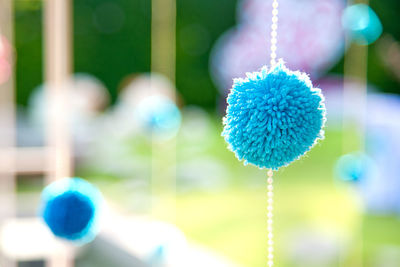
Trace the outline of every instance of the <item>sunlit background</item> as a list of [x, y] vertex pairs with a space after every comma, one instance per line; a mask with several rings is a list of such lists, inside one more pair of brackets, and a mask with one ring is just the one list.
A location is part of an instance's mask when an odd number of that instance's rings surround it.
[[[0, 0], [0, 267], [7, 267], [136, 267], [145, 266], [168, 267], [267, 267], [267, 198], [266, 171], [252, 166], [243, 166], [228, 149], [221, 135], [227, 95], [235, 77], [243, 77], [246, 72], [255, 71], [269, 62], [272, 0]], [[277, 54], [290, 68], [305, 71], [325, 95], [328, 117], [324, 140], [303, 158], [275, 173], [275, 267], [400, 267], [400, 0], [345, 1], [341, 0], [279, 0], [279, 13]], [[100, 189], [105, 200], [99, 220], [99, 234], [91, 243], [75, 245], [55, 238], [40, 217], [41, 193], [46, 184], [64, 177], [81, 177]]]

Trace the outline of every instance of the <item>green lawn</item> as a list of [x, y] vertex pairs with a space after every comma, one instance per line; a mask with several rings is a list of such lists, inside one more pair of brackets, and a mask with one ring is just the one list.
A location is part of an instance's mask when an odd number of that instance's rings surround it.
[[[306, 234], [309, 230], [322, 233], [336, 241], [337, 247], [336, 252], [330, 262], [320, 267], [341, 266], [357, 267], [362, 266], [372, 266], [382, 249], [388, 246], [400, 246], [400, 220], [394, 218], [363, 215], [361, 202], [355, 190], [351, 185], [339, 182], [334, 179], [332, 170], [336, 160], [342, 153], [342, 133], [330, 130], [328, 126], [325, 139], [321, 142], [306, 156], [288, 167], [278, 171], [275, 175], [275, 254], [277, 267], [307, 266], [293, 260], [291, 250], [293, 243], [294, 233]], [[178, 191], [175, 211], [170, 210], [171, 205], [160, 196], [153, 204], [152, 213], [157, 217], [174, 223], [187, 234], [188, 239], [208, 247], [243, 266], [250, 267], [266, 266], [266, 172], [251, 166], [243, 166], [226, 147], [223, 139], [220, 135], [221, 126], [219, 121], [211, 121], [206, 138], [197, 137], [192, 139], [181, 135], [176, 140], [177, 165], [187, 160], [194, 160], [206, 157], [215, 160], [225, 167], [224, 177], [229, 183], [225, 186], [210, 190], [192, 188], [182, 191], [178, 182]], [[131, 180], [112, 178], [97, 180], [104, 193], [134, 212], [138, 212], [138, 204], [134, 202], [137, 191], [132, 191], [129, 186]], [[133, 152], [150, 158], [149, 145], [144, 145], [142, 138], [132, 142]], [[144, 211], [151, 213], [149, 203]], [[85, 174], [90, 177], [100, 177], [89, 173]], [[144, 187], [148, 194], [152, 189]], [[307, 245], [308, 240], [299, 241]], [[163, 145], [155, 145], [160, 148], [165, 149]]]

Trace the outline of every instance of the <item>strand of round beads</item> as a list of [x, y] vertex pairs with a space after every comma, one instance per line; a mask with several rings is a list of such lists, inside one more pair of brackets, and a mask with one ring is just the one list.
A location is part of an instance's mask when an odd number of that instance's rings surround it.
[[272, 267], [274, 263], [273, 260], [273, 249], [274, 251], [273, 244], [274, 246], [273, 239], [273, 172], [274, 171], [270, 170], [268, 171], [267, 186], [268, 191], [267, 196], [267, 203], [268, 201], [267, 210], [268, 211], [267, 216], [268, 217], [267, 224], [268, 246], [268, 264], [267, 262], [268, 267]]
[[270, 58], [270, 66], [271, 66], [275, 65], [276, 61], [276, 57], [277, 57], [276, 53], [277, 47], [277, 38], [278, 18], [278, 0], [273, 0], [272, 7], [272, 15], [271, 34], [271, 40], [270, 53], [271, 51]]
[[[268, 259], [267, 266], [272, 267], [274, 264], [274, 258], [273, 253], [274, 249], [273, 234], [273, 172], [271, 168], [268, 172], [267, 185], [268, 192], [267, 194], [268, 198], [267, 199], [268, 203], [267, 208], [268, 213], [267, 214], [268, 219], [267, 222], [268, 248]], [[271, 68], [276, 62], [277, 40], [278, 18], [278, 0], [273, 0], [272, 5], [272, 21], [271, 28], [270, 63]]]

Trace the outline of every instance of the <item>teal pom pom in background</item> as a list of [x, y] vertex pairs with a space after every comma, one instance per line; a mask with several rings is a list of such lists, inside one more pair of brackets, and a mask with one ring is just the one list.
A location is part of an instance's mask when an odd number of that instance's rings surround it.
[[91, 184], [79, 178], [66, 178], [52, 183], [45, 188], [42, 193], [42, 216], [45, 222], [55, 236], [72, 241], [78, 244], [83, 244], [93, 240], [97, 233], [98, 218], [99, 208], [102, 201], [101, 193]]
[[343, 13], [342, 18], [342, 24], [344, 28], [349, 34], [353, 41], [357, 43], [362, 45], [366, 45], [370, 44], [374, 42], [379, 38], [382, 33], [382, 25], [379, 18], [376, 14], [368, 5], [362, 4], [355, 4], [347, 7]]
[[371, 158], [370, 159], [367, 155], [360, 152], [355, 153], [347, 154], [340, 157], [337, 161], [335, 165], [335, 176], [344, 181], [357, 182], [367, 179], [368, 176], [374, 174], [375, 169], [374, 167], [375, 165]]
[[142, 100], [137, 108], [137, 114], [140, 121], [143, 125], [146, 130], [147, 130], [154, 135], [152, 136], [161, 139], [169, 139], [177, 134], [179, 130], [181, 122], [181, 114], [179, 109], [173, 101], [166, 97], [159, 95], [153, 95]]
[[325, 116], [326, 112], [323, 97], [320, 89], [314, 88], [308, 76], [304, 73], [288, 70], [281, 61], [270, 70], [264, 66], [260, 72], [247, 73], [246, 79], [235, 79], [233, 86], [227, 100], [228, 104], [226, 116], [223, 121], [224, 127], [222, 134], [228, 144], [229, 149], [233, 151], [239, 160], [244, 160], [245, 164], [250, 163], [262, 168], [270, 168], [275, 170], [292, 162], [304, 154], [315, 144], [317, 140], [323, 138], [324, 133], [322, 129], [326, 120]]

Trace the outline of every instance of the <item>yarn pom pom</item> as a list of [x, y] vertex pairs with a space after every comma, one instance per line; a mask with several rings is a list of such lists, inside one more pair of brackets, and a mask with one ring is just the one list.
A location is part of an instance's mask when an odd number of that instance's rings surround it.
[[376, 13], [368, 5], [364, 4], [356, 4], [347, 7], [344, 11], [342, 17], [342, 24], [344, 28], [349, 34], [353, 41], [361, 45], [366, 45], [370, 44], [374, 42], [379, 38], [382, 33], [382, 25], [380, 20]]
[[280, 61], [269, 71], [265, 65], [260, 72], [247, 73], [246, 79], [235, 79], [234, 83], [227, 100], [228, 104], [227, 113], [223, 121], [224, 127], [222, 134], [228, 144], [229, 149], [233, 151], [239, 160], [244, 160], [245, 164], [250, 163], [262, 168], [270, 168], [275, 170], [282, 166], [286, 166], [307, 152], [324, 135], [323, 128], [326, 120], [325, 116], [326, 112], [323, 97], [320, 89], [314, 88], [308, 76], [298, 71], [291, 71], [285, 67], [284, 62]]
[[153, 134], [153, 137], [158, 137], [156, 138], [166, 140], [175, 136], [179, 130], [181, 122], [181, 115], [180, 111], [174, 102], [168, 98], [164, 96], [160, 95], [154, 95], [143, 99], [139, 104], [136, 109], [139, 120], [147, 131]]
[[344, 181], [354, 182], [358, 182], [366, 179], [370, 176], [375, 173], [374, 163], [371, 158], [370, 158], [365, 154], [358, 152], [356, 153], [346, 154], [340, 157], [337, 161], [335, 165], [335, 176]]
[[52, 183], [45, 188], [42, 193], [42, 216], [45, 222], [55, 236], [82, 244], [92, 241], [97, 233], [97, 222], [100, 203], [102, 198], [100, 192], [91, 184], [79, 178], [66, 178]]

